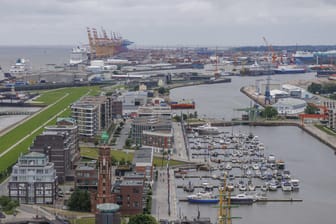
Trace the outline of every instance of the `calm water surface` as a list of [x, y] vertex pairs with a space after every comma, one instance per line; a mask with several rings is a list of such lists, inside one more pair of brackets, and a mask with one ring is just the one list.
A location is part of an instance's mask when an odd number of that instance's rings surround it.
[[[233, 223], [246, 224], [270, 224], [297, 223], [301, 224], [312, 223], [335, 224], [335, 220], [334, 216], [336, 205], [336, 196], [335, 192], [336, 186], [336, 157], [333, 150], [312, 137], [298, 128], [294, 127], [261, 127], [235, 126], [234, 132], [241, 131], [247, 133], [251, 132], [259, 137], [266, 147], [265, 152], [274, 154], [277, 158], [282, 159], [286, 162], [286, 166], [291, 172], [294, 177], [300, 179], [301, 185], [300, 191], [292, 195], [280, 193], [281, 198], [290, 197], [303, 199], [303, 202], [291, 203], [287, 202], [283, 203], [277, 202], [262, 204], [257, 203], [251, 206], [242, 206], [233, 209], [232, 215], [242, 217], [242, 219], [233, 220]], [[171, 91], [172, 98], [191, 98], [195, 100], [197, 105], [197, 111], [200, 116], [230, 119], [238, 116], [232, 109], [237, 108], [248, 107], [250, 103], [249, 99], [239, 91], [240, 87], [244, 85], [254, 85], [256, 77], [247, 78], [233, 77], [231, 85], [226, 83], [222, 84], [197, 86], [175, 89]], [[182, 215], [197, 216], [197, 208], [199, 207], [203, 216], [210, 216], [214, 222], [217, 215], [217, 209], [210, 206], [204, 206], [190, 205], [186, 203], [178, 203]], [[280, 80], [282, 82], [293, 79], [310, 79], [314, 78], [312, 74], [305, 74], [297, 76], [272, 76], [272, 78]], [[184, 193], [178, 189], [176, 194], [181, 197]]]

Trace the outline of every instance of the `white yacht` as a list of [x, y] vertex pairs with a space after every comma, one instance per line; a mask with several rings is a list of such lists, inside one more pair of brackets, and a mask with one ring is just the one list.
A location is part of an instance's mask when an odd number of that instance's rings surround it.
[[219, 131], [217, 127], [212, 127], [210, 123], [206, 123], [206, 124], [199, 126], [193, 129], [193, 130], [198, 132], [200, 134], [219, 134]]
[[292, 191], [292, 184], [289, 182], [286, 181], [281, 184], [282, 190], [286, 192], [291, 191]]
[[292, 186], [292, 190], [294, 191], [298, 191], [300, 187], [299, 184], [299, 180], [297, 179], [292, 179], [290, 182]]

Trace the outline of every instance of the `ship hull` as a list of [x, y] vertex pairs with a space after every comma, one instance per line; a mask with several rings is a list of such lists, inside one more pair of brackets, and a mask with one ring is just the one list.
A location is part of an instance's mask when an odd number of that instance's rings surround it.
[[293, 69], [283, 70], [279, 69], [278, 71], [277, 69], [273, 71], [275, 72], [273, 73], [278, 74], [297, 74], [304, 73], [307, 71], [304, 69]]
[[231, 198], [231, 204], [242, 204], [249, 205], [253, 204], [253, 199], [237, 199]]
[[190, 203], [205, 204], [215, 204], [219, 202], [219, 199], [196, 199], [188, 198], [188, 202]]

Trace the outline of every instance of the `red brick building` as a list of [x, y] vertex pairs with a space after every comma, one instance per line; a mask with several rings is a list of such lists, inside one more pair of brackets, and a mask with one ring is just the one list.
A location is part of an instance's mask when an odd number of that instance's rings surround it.
[[109, 203], [113, 203], [115, 200], [114, 195], [111, 194], [111, 180], [112, 176], [111, 169], [111, 159], [110, 152], [111, 148], [106, 145], [104, 145], [99, 147], [98, 169], [98, 182], [97, 193], [95, 194], [90, 194], [92, 195], [91, 202], [91, 210], [92, 212], [96, 212], [96, 208], [97, 204]]
[[120, 211], [122, 215], [131, 215], [142, 214], [143, 210], [143, 201], [144, 193], [143, 195], [144, 187], [144, 182], [142, 181], [130, 180], [123, 180], [120, 184], [120, 192], [116, 198], [117, 202], [120, 206]]

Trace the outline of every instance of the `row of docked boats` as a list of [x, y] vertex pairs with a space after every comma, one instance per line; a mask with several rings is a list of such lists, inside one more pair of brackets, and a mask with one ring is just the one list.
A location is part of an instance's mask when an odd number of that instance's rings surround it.
[[[189, 195], [187, 198], [188, 202], [191, 203], [208, 204], [215, 203], [215, 204], [219, 202], [219, 200], [220, 200], [218, 195], [215, 195], [211, 192], [207, 192], [203, 191], [192, 195]], [[238, 194], [233, 196], [230, 196], [230, 200], [231, 204], [251, 204], [259, 198], [255, 195], [251, 195], [243, 193], [242, 194]]]
[[[188, 134], [188, 138], [189, 152], [195, 160], [200, 158], [212, 166], [209, 170], [213, 173], [209, 177], [213, 179], [223, 180], [222, 177], [227, 176], [226, 190], [232, 192], [231, 203], [241, 203], [245, 204], [244, 200], [250, 201], [246, 204], [252, 203], [257, 198], [251, 199], [254, 194], [276, 191], [280, 189], [284, 192], [289, 192], [298, 191], [300, 187], [300, 181], [292, 177], [290, 171], [286, 169], [285, 161], [277, 158], [274, 154], [268, 154], [265, 145], [260, 141], [258, 136], [250, 134], [224, 132], [216, 128], [216, 131], [212, 131], [208, 132], [203, 130], [210, 128], [211, 124], [205, 124], [207, 125], [198, 127]], [[188, 202], [193, 203], [216, 203], [219, 199], [212, 192], [208, 191], [203, 187], [201, 191], [188, 196]], [[195, 190], [190, 191], [184, 190], [191, 193]], [[200, 128], [204, 131], [199, 131]]]

